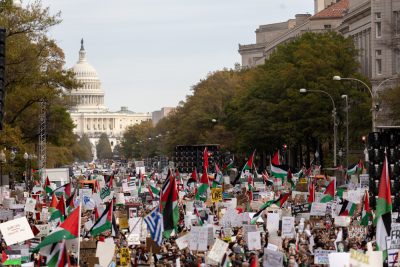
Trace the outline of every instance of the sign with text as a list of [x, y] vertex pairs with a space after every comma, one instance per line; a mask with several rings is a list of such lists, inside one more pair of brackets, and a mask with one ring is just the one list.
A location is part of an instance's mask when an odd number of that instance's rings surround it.
[[264, 249], [263, 262], [263, 267], [268, 267], [272, 266], [277, 267], [282, 267], [283, 265], [283, 253], [282, 253], [278, 251], [274, 251], [267, 248]]
[[360, 183], [360, 188], [369, 188], [369, 174], [361, 174], [359, 175]]
[[282, 238], [293, 238], [295, 234], [294, 222], [295, 218], [293, 217], [282, 217], [282, 235], [281, 233]]
[[225, 253], [228, 248], [228, 243], [225, 242], [217, 238], [210, 252], [207, 256], [210, 259], [215, 262], [220, 263]]
[[211, 191], [212, 200], [213, 204], [215, 202], [221, 202], [222, 200], [222, 188], [212, 188]]
[[207, 251], [208, 233], [208, 227], [194, 226], [191, 228], [189, 246], [190, 250], [201, 251]]
[[311, 206], [310, 215], [315, 216], [325, 216], [327, 207], [327, 203], [323, 203], [313, 202]]
[[291, 206], [292, 212], [295, 215], [301, 213], [309, 213], [311, 209], [311, 205], [308, 203], [304, 203], [306, 204], [297, 205], [293, 205]]
[[248, 232], [247, 235], [247, 241], [248, 249], [251, 250], [257, 250], [261, 249], [261, 239], [260, 232], [256, 231], [258, 232]]
[[4, 238], [7, 245], [11, 245], [30, 239], [34, 238], [34, 236], [31, 228], [28, 222], [26, 217], [22, 217], [9, 221], [0, 224], [0, 230]]
[[333, 252], [337, 252], [336, 251], [330, 250], [315, 250], [314, 255], [314, 264], [329, 264], [329, 259], [328, 255]]
[[396, 223], [392, 223], [390, 237], [391, 237], [390, 244], [390, 248], [393, 249], [400, 249], [400, 224]]

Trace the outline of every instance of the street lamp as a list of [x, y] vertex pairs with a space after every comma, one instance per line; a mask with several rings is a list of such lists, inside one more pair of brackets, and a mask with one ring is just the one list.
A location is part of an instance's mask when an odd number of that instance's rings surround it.
[[334, 147], [334, 151], [333, 153], [334, 155], [333, 159], [334, 165], [335, 168], [337, 164], [337, 150], [336, 152], [337, 146], [337, 132], [336, 113], [336, 108], [335, 103], [332, 96], [327, 92], [322, 90], [310, 90], [303, 88], [302, 87], [299, 91], [300, 93], [315, 92], [321, 93], [327, 95], [331, 100], [333, 107], [332, 111], [333, 123]]
[[348, 117], [349, 113], [348, 96], [349, 95], [341, 95], [342, 99], [345, 99], [346, 107], [346, 165], [347, 169], [349, 165], [349, 119]]
[[3, 171], [2, 173], [3, 164], [7, 163], [6, 162], [6, 156], [3, 149], [2, 151], [1, 149], [0, 156], [0, 170], [1, 184], [3, 187]]
[[23, 156], [23, 157], [25, 161], [25, 181], [26, 189], [29, 190], [29, 184], [28, 184], [30, 177], [28, 179], [28, 172], [29, 174], [28, 167], [28, 163], [29, 155], [26, 151]]
[[[375, 104], [375, 97], [378, 98], [378, 95], [373, 92], [371, 87], [369, 86], [363, 81], [359, 79], [355, 78], [344, 78], [340, 76], [333, 76], [333, 80], [337, 81], [346, 80], [350, 80], [359, 82], [365, 86], [368, 90], [370, 94], [372, 101], [372, 110], [371, 108], [372, 116], [372, 126], [374, 133], [376, 130], [376, 112], [379, 111], [379, 104]], [[387, 78], [380, 82], [376, 88], [375, 92], [378, 92], [381, 86], [388, 81], [396, 79], [399, 79], [396, 77], [394, 78]]]

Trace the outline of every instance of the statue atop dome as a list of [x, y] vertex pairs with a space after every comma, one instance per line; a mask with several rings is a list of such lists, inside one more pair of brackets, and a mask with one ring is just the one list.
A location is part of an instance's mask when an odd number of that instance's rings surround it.
[[79, 53], [79, 62], [86, 61], [85, 55], [86, 53], [84, 47], [84, 41], [82, 37], [81, 42], [81, 47]]

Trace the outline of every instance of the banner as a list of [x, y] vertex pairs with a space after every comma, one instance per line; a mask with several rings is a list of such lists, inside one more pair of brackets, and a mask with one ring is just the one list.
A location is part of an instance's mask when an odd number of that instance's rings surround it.
[[308, 203], [304, 203], [306, 204], [297, 205], [293, 205], [291, 206], [292, 212], [295, 216], [296, 215], [300, 213], [309, 213], [311, 209], [311, 205]]

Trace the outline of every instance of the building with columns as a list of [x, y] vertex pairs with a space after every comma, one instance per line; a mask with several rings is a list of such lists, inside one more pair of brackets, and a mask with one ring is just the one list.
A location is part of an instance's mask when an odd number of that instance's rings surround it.
[[121, 110], [113, 112], [108, 110], [104, 103], [104, 98], [105, 94], [101, 87], [101, 81], [96, 71], [93, 66], [89, 64], [86, 58], [86, 54], [82, 38], [78, 62], [74, 65], [72, 69], [76, 76], [76, 79], [81, 83], [81, 87], [71, 90], [70, 94], [70, 98], [73, 104], [70, 113], [72, 119], [75, 125], [74, 133], [81, 137], [84, 133], [88, 136], [93, 148], [92, 150], [95, 157], [96, 157], [95, 147], [101, 134], [106, 133], [110, 141], [112, 149], [120, 142], [124, 132], [129, 126], [140, 123], [144, 121], [151, 120], [153, 114], [149, 113], [138, 113], [131, 111], [126, 107], [121, 107]]

